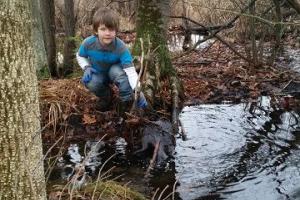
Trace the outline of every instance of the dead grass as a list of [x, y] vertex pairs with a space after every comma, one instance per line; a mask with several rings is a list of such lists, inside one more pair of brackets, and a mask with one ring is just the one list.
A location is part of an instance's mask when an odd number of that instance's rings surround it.
[[41, 108], [42, 116], [42, 122], [44, 122], [44, 125], [52, 126], [55, 133], [58, 124], [65, 121], [72, 113], [82, 113], [83, 109], [85, 109], [87, 105], [93, 105], [96, 100], [96, 97], [85, 89], [81, 83], [79, 77], [74, 79], [70, 79], [48, 80], [43, 80], [39, 82], [40, 88], [40, 99], [42, 110]]

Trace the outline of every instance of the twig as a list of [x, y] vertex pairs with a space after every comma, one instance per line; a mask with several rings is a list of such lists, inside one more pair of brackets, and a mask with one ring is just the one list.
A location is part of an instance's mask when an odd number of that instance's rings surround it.
[[175, 200], [175, 196], [176, 186], [178, 182], [178, 178], [174, 183], [173, 185], [172, 192], [166, 196], [163, 200], [168, 200], [171, 195], [172, 195], [172, 200]]
[[178, 133], [178, 117], [179, 99], [179, 93], [177, 85], [177, 78], [174, 76], [172, 76], [171, 79], [171, 84], [172, 102], [172, 120], [173, 130], [175, 130], [173, 134], [176, 135], [174, 134]]
[[166, 185], [166, 186], [162, 191], [160, 194], [160, 195], [158, 199], [159, 200], [161, 199], [163, 194], [169, 186], [170, 185]]
[[97, 187], [98, 187], [98, 183], [100, 180], [100, 175], [104, 167], [108, 162], [110, 160], [116, 155], [116, 153], [111, 156], [104, 162], [99, 171], [98, 174], [95, 187], [94, 188], [93, 195], [92, 196], [92, 200], [94, 200], [95, 195]]
[[182, 140], [185, 141], [187, 140], [187, 136], [184, 128], [182, 123], [180, 119], [179, 120], [179, 125], [181, 128], [181, 132]]
[[247, 61], [247, 62], [251, 63], [251, 60], [247, 58], [237, 51], [229, 44], [219, 36], [217, 35], [220, 31], [226, 29], [224, 28], [232, 27], [234, 22], [247, 10], [256, 2], [256, 0], [252, 0], [247, 6], [243, 8], [243, 10], [239, 13], [237, 13], [237, 16], [236, 16], [231, 20], [229, 22], [222, 26], [220, 26], [220, 28], [215, 31], [213, 31], [204, 25], [191, 19], [184, 16], [170, 16], [168, 17], [175, 18], [179, 18], [187, 20], [207, 30], [210, 34], [209, 36], [199, 41], [194, 45], [195, 46], [188, 51], [189, 52], [193, 50], [200, 44], [214, 37], [227, 46], [235, 53], [240, 57]]
[[158, 151], [160, 147], [160, 140], [156, 142], [154, 152], [151, 160], [150, 161], [149, 167], [148, 168], [144, 177], [147, 178], [150, 176], [150, 172], [154, 167], [156, 160]]
[[174, 184], [173, 186], [172, 199], [173, 200], [175, 200], [175, 192], [176, 186], [178, 182], [179, 179], [177, 179]]
[[112, 167], [104, 173], [102, 174], [101, 179], [102, 180], [108, 177], [106, 175], [116, 168], [114, 165], [113, 167]]
[[[151, 51], [152, 44], [150, 40], [150, 36], [148, 33], [148, 45], [149, 45], [147, 50], [146, 59], [148, 60], [150, 59]], [[145, 67], [144, 67], [141, 79], [141, 83], [142, 82], [146, 79], [146, 73], [148, 69], [148, 62], [145, 62]], [[153, 53], [157, 50], [159, 46], [153, 50]]]
[[139, 85], [140, 80], [144, 69], [144, 49], [143, 40], [144, 39], [140, 38], [141, 48], [142, 53], [141, 58], [141, 62], [140, 60], [141, 65], [138, 77], [136, 84], [134, 97], [134, 101], [130, 111], [130, 113], [134, 113], [133, 112], [136, 107], [136, 104], [138, 99], [141, 88]]
[[[245, 60], [250, 63], [252, 62], [251, 60], [247, 58], [232, 47], [228, 42], [223, 39], [218, 35], [216, 34], [221, 30], [218, 30], [214, 32], [210, 30], [207, 30], [210, 32], [210, 36], [209, 36], [206, 38], [200, 41], [202, 42], [206, 41], [206, 40], [211, 38], [214, 37], [220, 41], [220, 42], [224, 44], [231, 50], [240, 57], [244, 59]], [[179, 18], [185, 18], [190, 21], [200, 26], [205, 27], [204, 25], [197, 22], [191, 19], [184, 17], [180, 16], [182, 17], [176, 17]], [[199, 45], [200, 44], [199, 41], [193, 46], [195, 47]]]
[[152, 197], [151, 200], [155, 200], [155, 197], [158, 192], [160, 188], [157, 188]]
[[32, 172], [31, 173], [32, 176], [33, 174], [38, 167], [40, 166], [42, 160], [43, 162], [47, 156], [51, 151], [58, 143], [63, 137], [62, 135], [55, 143], [51, 146], [43, 157], [43, 158], [39, 160], [39, 161]]

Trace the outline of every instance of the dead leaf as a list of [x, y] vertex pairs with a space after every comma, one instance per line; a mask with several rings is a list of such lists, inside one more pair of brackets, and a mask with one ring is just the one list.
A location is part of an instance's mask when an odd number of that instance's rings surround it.
[[83, 117], [83, 123], [86, 124], [92, 124], [96, 122], [96, 116], [94, 115], [84, 114]]

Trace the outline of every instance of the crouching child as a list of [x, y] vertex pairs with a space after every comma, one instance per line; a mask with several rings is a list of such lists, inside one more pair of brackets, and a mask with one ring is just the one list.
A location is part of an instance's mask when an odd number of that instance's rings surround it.
[[[111, 10], [106, 8], [102, 8], [97, 11], [93, 17], [93, 28], [94, 34], [85, 39], [80, 46], [76, 56], [78, 63], [84, 71], [82, 81], [88, 90], [95, 94], [99, 99], [98, 104], [98, 108], [103, 111], [109, 109], [112, 101], [112, 91], [110, 85], [111, 83], [116, 85], [119, 90], [119, 95], [121, 102], [118, 110], [121, 115], [130, 109], [132, 105], [134, 96], [133, 94], [137, 84], [138, 76], [134, 66], [132, 56], [129, 50], [123, 41], [116, 36], [119, 26], [119, 20], [117, 15]], [[143, 109], [147, 107], [147, 102], [142, 92], [141, 93], [136, 102], [135, 107]]]

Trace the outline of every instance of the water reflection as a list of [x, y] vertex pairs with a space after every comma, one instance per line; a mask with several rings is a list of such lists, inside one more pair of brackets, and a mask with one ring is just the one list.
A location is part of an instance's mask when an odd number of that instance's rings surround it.
[[286, 48], [284, 53], [289, 57], [290, 61], [288, 65], [290, 67], [297, 72], [300, 72], [300, 49], [292, 49]]
[[176, 164], [177, 178], [181, 184], [176, 188], [180, 195], [181, 199], [210, 199], [213, 194], [215, 199], [287, 199], [298, 194], [296, 184], [300, 179], [298, 167], [300, 163], [298, 158], [299, 154], [299, 136], [298, 121], [299, 117], [297, 113], [281, 110], [272, 105], [269, 98], [263, 97], [259, 102], [250, 104], [226, 105], [204, 105], [184, 108], [181, 117], [184, 128], [188, 136], [188, 141], [178, 141], [177, 146]]
[[[144, 177], [151, 158], [137, 158], [132, 155], [132, 149], [128, 148], [126, 141], [122, 138], [118, 138], [114, 146], [107, 148], [103, 143], [89, 142], [85, 145], [86, 152], [96, 152], [92, 154], [83, 153], [77, 145], [71, 145], [68, 152], [69, 160], [63, 160], [65, 166], [73, 166], [80, 162], [92, 171], [98, 168], [112, 155], [117, 155], [106, 164], [108, 169], [112, 166], [116, 166], [114, 176], [122, 175], [120, 181], [124, 183], [130, 182], [130, 186], [152, 198], [156, 189], [160, 188], [153, 199], [163, 199], [169, 195], [169, 199], [184, 200], [200, 200], [219, 199], [242, 200], [262, 199], [266, 200], [283, 199], [300, 199], [300, 190], [299, 186], [300, 176], [300, 149], [300, 136], [299, 113], [280, 109], [270, 97], [261, 97], [257, 102], [237, 104], [220, 104], [185, 107], [180, 116], [183, 127], [187, 135], [187, 140], [178, 139], [174, 159], [170, 161], [164, 169], [153, 170], [149, 178]], [[71, 168], [66, 167], [65, 177], [70, 173], [74, 173]]]
[[[171, 52], [183, 51], [181, 50], [183, 50], [184, 36], [185, 35], [177, 34], [173, 34], [169, 36], [168, 43], [168, 47]], [[190, 43], [188, 47], [191, 47], [196, 44], [199, 40], [203, 40], [204, 38], [204, 36], [196, 34], [191, 34], [191, 39]], [[197, 48], [198, 49], [203, 49], [209, 46], [214, 40], [211, 39], [198, 45]]]

